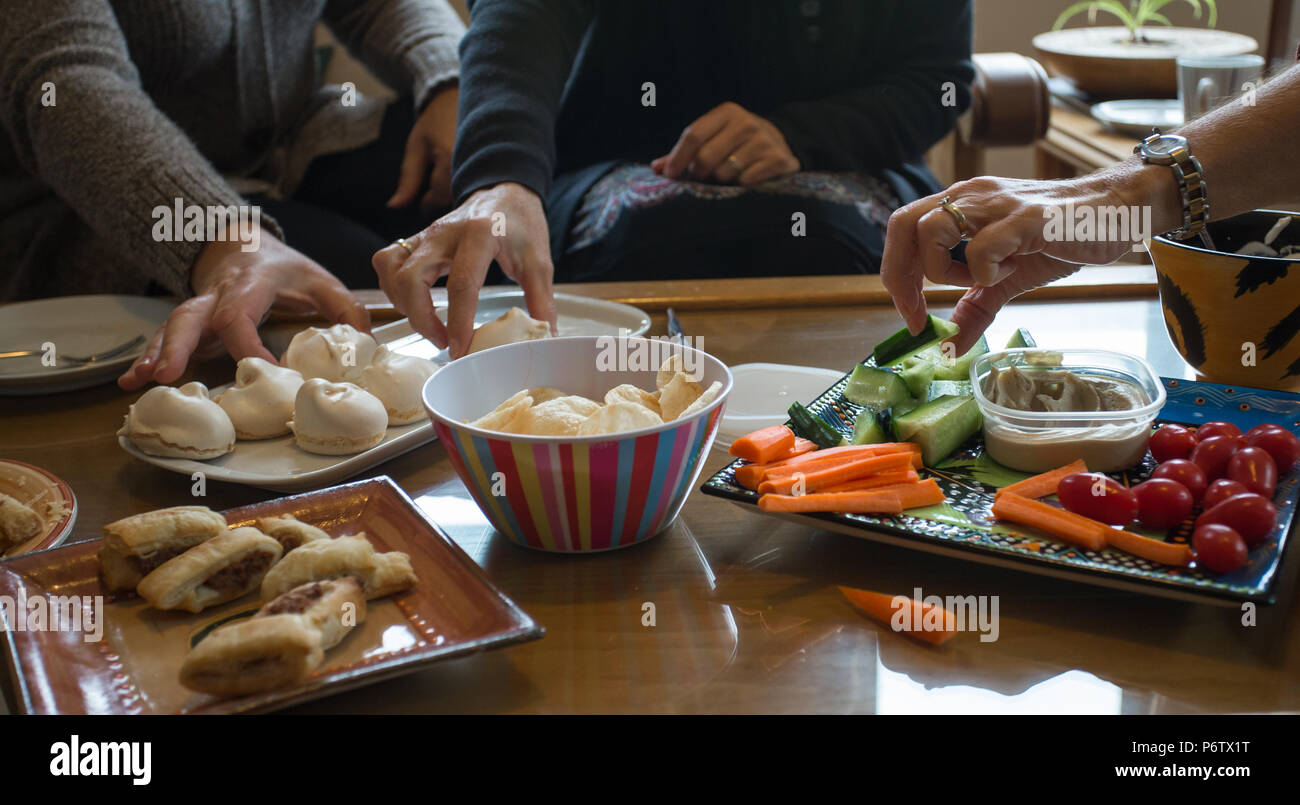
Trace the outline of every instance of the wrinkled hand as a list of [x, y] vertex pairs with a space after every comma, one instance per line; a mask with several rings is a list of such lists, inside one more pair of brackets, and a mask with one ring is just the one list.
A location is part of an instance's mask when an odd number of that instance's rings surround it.
[[[396, 243], [376, 252], [372, 260], [380, 286], [398, 310], [409, 317], [412, 328], [441, 347], [449, 347], [452, 358], [463, 356], [472, 338], [479, 291], [494, 259], [506, 274], [521, 286], [530, 315], [556, 329], [556, 311], [552, 288], [553, 269], [549, 245], [549, 234], [541, 200], [528, 188], [509, 182], [476, 191], [459, 206], [417, 234], [406, 238], [413, 252]], [[447, 273], [448, 319], [445, 327], [435, 314], [429, 289], [443, 275]]]
[[387, 203], [390, 208], [404, 207], [413, 201], [427, 176], [429, 180], [429, 188], [420, 200], [420, 209], [427, 212], [444, 208], [451, 203], [451, 161], [457, 125], [458, 89], [452, 87], [440, 91], [430, 100], [417, 118], [407, 139], [397, 189]]
[[675, 179], [684, 177], [700, 181], [711, 179], [721, 183], [748, 186], [800, 170], [800, 165], [779, 129], [769, 121], [732, 102], [726, 102], [709, 111], [684, 129], [677, 143], [669, 153], [651, 162], [651, 168], [661, 175]]
[[[921, 290], [924, 277], [936, 283], [970, 287], [956, 305], [952, 319], [961, 329], [953, 343], [959, 355], [971, 347], [1007, 302], [1024, 292], [1073, 273], [1084, 264], [1109, 264], [1132, 248], [1130, 240], [1063, 241], [1046, 239], [1047, 210], [1064, 210], [1067, 201], [1073, 201], [1076, 210], [1087, 205], [1126, 205], [1108, 184], [1087, 178], [1062, 182], [983, 177], [957, 183], [941, 193], [921, 199], [898, 209], [889, 220], [880, 276], [911, 333], [918, 333], [926, 322], [926, 304]], [[972, 239], [966, 244], [965, 263], [954, 261], [948, 250], [961, 241], [961, 232], [954, 217], [939, 206], [945, 195], [965, 214]]]
[[124, 390], [136, 390], [151, 381], [163, 384], [172, 383], [182, 375], [191, 358], [215, 357], [224, 349], [236, 360], [252, 356], [277, 361], [261, 342], [256, 328], [273, 306], [297, 312], [318, 311], [332, 321], [345, 323], [369, 331], [369, 318], [365, 309], [336, 277], [312, 260], [264, 232], [257, 252], [243, 252], [238, 241], [208, 243], [200, 254], [191, 271], [191, 284], [197, 295], [181, 303], [155, 333], [146, 351], [117, 381]]

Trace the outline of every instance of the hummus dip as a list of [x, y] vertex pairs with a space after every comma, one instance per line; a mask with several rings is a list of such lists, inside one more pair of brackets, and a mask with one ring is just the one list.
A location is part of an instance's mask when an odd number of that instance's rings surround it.
[[[981, 391], [990, 403], [1013, 411], [1036, 412], [1038, 416], [1022, 418], [986, 411], [984, 418], [984, 444], [990, 457], [1005, 466], [1026, 472], [1044, 472], [1083, 458], [1091, 471], [1114, 471], [1135, 465], [1144, 457], [1150, 432], [1149, 421], [1103, 414], [1136, 410], [1151, 403], [1142, 387], [1126, 379], [1080, 374], [1066, 369], [993, 367], [981, 382]], [[1042, 419], [1041, 412], [1095, 412], [1103, 415], [1095, 419]]]

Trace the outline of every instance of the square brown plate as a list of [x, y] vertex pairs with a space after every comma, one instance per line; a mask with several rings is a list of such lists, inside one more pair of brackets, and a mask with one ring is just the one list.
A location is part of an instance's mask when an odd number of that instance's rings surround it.
[[[369, 602], [367, 619], [326, 655], [323, 665], [301, 685], [234, 699], [222, 699], [184, 689], [177, 681], [180, 664], [190, 645], [221, 621], [253, 612], [259, 604], [253, 595], [197, 614], [153, 611], [139, 597], [104, 597], [102, 639], [88, 643], [83, 631], [15, 631], [7, 610], [4, 637], [8, 667], [18, 708], [27, 713], [225, 713], [274, 710], [411, 672], [436, 661], [542, 637], [544, 630], [488, 580], [484, 572], [416, 507], [388, 477], [382, 477], [223, 511], [231, 527], [251, 524], [258, 517], [291, 514], [336, 536], [365, 532], [378, 551], [399, 550], [409, 554], [420, 583], [406, 593]], [[0, 561], [0, 595], [15, 603], [38, 596], [81, 596], [83, 601], [103, 594], [98, 577], [98, 539]]]

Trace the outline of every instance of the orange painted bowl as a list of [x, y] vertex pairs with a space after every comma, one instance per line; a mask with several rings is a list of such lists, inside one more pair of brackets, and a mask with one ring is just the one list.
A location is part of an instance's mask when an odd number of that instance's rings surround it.
[[[578, 336], [541, 339], [505, 345], [464, 356], [438, 370], [423, 387], [424, 406], [453, 465], [487, 520], [510, 541], [530, 548], [561, 553], [587, 553], [631, 546], [662, 532], [675, 520], [703, 468], [703, 460], [713, 442], [733, 380], [726, 364], [700, 350], [656, 339], [607, 336]], [[657, 368], [671, 350], [681, 355], [686, 371], [705, 389], [719, 381], [722, 390], [712, 402], [690, 415], [661, 425], [607, 435], [554, 437], [510, 434], [468, 426], [521, 389], [548, 387], [602, 401], [608, 389], [627, 383], [654, 390]]]
[[1258, 210], [1209, 224], [1208, 229], [1217, 250], [1204, 249], [1199, 237], [1180, 242], [1162, 235], [1151, 239], [1150, 251], [1156, 270], [1160, 298], [1168, 335], [1183, 359], [1206, 380], [1227, 384], [1286, 390], [1300, 390], [1300, 277], [1300, 251], [1290, 258], [1236, 254], [1249, 244], [1262, 244], [1274, 226], [1291, 214], [1297, 216], [1277, 234], [1271, 245], [1278, 250], [1289, 244], [1300, 246], [1300, 213]]

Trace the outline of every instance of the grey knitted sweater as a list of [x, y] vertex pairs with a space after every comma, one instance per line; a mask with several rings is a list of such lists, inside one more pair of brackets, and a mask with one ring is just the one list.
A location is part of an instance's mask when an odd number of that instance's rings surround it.
[[359, 146], [378, 133], [375, 103], [341, 104], [338, 88], [317, 88], [312, 32], [323, 21], [346, 47], [393, 90], [412, 95], [418, 107], [458, 73], [456, 49], [464, 26], [444, 0], [4, 0], [0, 27], [0, 300], [80, 293], [142, 293], [160, 289], [183, 297], [191, 294], [187, 273], [204, 242], [155, 239], [154, 209], [160, 205], [244, 205], [238, 187], [256, 186], [273, 192], [290, 188], [313, 155]]

